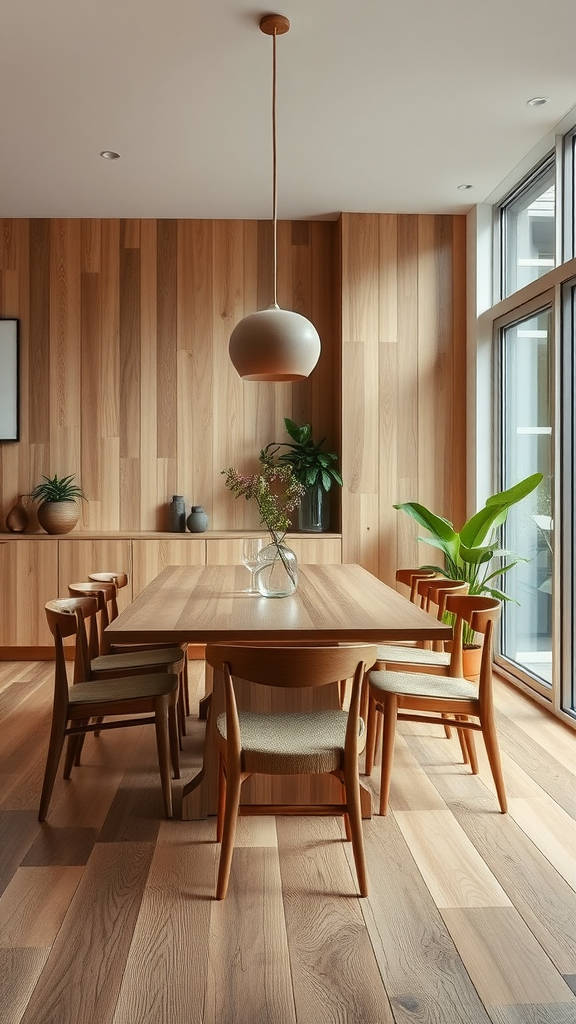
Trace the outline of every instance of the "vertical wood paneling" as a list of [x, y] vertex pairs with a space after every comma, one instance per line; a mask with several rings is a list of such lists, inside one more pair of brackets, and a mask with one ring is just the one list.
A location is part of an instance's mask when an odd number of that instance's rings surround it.
[[176, 334], [178, 297], [177, 292], [177, 222], [173, 220], [157, 221], [157, 259], [158, 263], [157, 284], [157, 321], [158, 325], [157, 348], [157, 405], [158, 457], [163, 458], [176, 459], [177, 445], [177, 398], [176, 375]]
[[344, 214], [339, 222], [278, 224], [279, 303], [309, 316], [322, 338], [322, 355], [309, 380], [294, 385], [241, 382], [228, 359], [228, 339], [238, 319], [272, 302], [272, 237], [270, 221], [8, 220], [1, 221], [0, 272], [0, 315], [19, 317], [22, 348], [21, 442], [0, 447], [2, 521], [19, 494], [29, 491], [42, 474], [76, 472], [90, 499], [77, 530], [164, 529], [171, 493], [183, 493], [190, 504], [205, 504], [212, 528], [256, 529], [259, 524], [253, 504], [236, 500], [224, 487], [220, 470], [233, 463], [246, 473], [257, 468], [258, 450], [271, 440], [285, 441], [284, 416], [312, 424], [316, 438], [326, 436], [328, 450], [339, 451], [346, 487], [334, 493], [332, 530], [341, 527], [338, 506], [342, 497], [343, 561], [358, 561], [391, 583], [396, 566], [425, 559], [412, 522], [392, 509], [393, 503], [415, 497], [458, 520], [465, 512], [464, 475], [450, 470], [465, 463], [465, 218]]
[[50, 442], [50, 411], [51, 393], [45, 386], [50, 374], [50, 221], [35, 219], [30, 222], [30, 288], [29, 311], [22, 309], [20, 315], [27, 316], [30, 326], [29, 349], [29, 377], [27, 382], [29, 394], [35, 396], [30, 405], [29, 434], [30, 443], [44, 445]]
[[[158, 381], [158, 356], [157, 339], [160, 328], [157, 311], [157, 229], [155, 220], [146, 220], [141, 222], [141, 291], [141, 322], [140, 367], [141, 377], [140, 400], [140, 523], [142, 529], [167, 529], [164, 496], [169, 485], [159, 468], [166, 465], [158, 456], [158, 421], [162, 416], [166, 399], [161, 403]], [[171, 463], [175, 470], [175, 457]], [[173, 401], [175, 417], [175, 401]]]
[[[465, 473], [453, 467], [464, 466], [465, 438], [464, 254], [465, 218], [430, 216], [374, 216], [369, 234], [367, 215], [342, 215], [342, 447], [345, 484], [342, 496], [343, 536], [343, 561], [358, 561], [392, 584], [396, 567], [426, 561], [426, 548], [416, 542], [417, 531], [411, 520], [393, 510], [393, 503], [417, 499], [450, 519], [465, 506]], [[374, 399], [379, 407], [376, 423], [370, 412]], [[377, 322], [375, 326], [371, 303], [376, 303]], [[370, 469], [373, 456], [378, 462], [376, 473]]]

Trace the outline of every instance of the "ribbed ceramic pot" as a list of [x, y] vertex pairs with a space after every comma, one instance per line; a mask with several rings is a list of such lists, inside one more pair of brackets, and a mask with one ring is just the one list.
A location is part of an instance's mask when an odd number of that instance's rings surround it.
[[43, 502], [38, 509], [38, 520], [43, 529], [50, 534], [63, 534], [69, 532], [74, 528], [78, 521], [80, 516], [80, 508], [76, 501], [72, 501], [49, 502]]

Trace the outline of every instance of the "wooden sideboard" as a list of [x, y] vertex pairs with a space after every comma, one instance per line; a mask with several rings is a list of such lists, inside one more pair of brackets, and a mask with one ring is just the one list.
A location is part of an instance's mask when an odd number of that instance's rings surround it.
[[[129, 573], [130, 585], [119, 593], [119, 604], [122, 609], [167, 565], [241, 564], [242, 539], [246, 536], [267, 536], [259, 532], [208, 531], [204, 534], [144, 533], [96, 533], [80, 532], [57, 536], [45, 534], [2, 534], [0, 538], [0, 575], [1, 597], [0, 630], [0, 660], [36, 660], [52, 657], [53, 645], [44, 614], [45, 602], [57, 596], [68, 596], [68, 583], [86, 580], [91, 571], [123, 570]], [[288, 534], [287, 540], [302, 564], [339, 564], [341, 560], [341, 535], [327, 534]]]

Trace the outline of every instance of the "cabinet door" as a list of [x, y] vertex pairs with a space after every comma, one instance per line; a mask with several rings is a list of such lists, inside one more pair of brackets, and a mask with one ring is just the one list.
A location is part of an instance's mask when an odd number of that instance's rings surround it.
[[0, 544], [0, 570], [2, 611], [0, 615], [0, 645], [8, 647], [26, 647], [53, 646], [53, 639], [47, 624], [44, 608], [46, 602], [58, 597], [58, 540], [8, 540]]
[[316, 538], [300, 538], [296, 536], [289, 536], [286, 541], [296, 554], [300, 564], [341, 564], [341, 539], [337, 537], [322, 537], [321, 535]]
[[[211, 565], [242, 565], [243, 540], [243, 536], [233, 538], [207, 539], [206, 544], [207, 555], [206, 558], [206, 564]], [[270, 542], [270, 535], [263, 533], [262, 538], [264, 546]], [[251, 533], [246, 536], [258, 536], [258, 534]]]
[[66, 539], [59, 541], [59, 588], [61, 597], [67, 597], [69, 583], [88, 581], [90, 572], [127, 572], [129, 579], [128, 586], [118, 591], [118, 603], [120, 611], [127, 606], [132, 598], [131, 543], [130, 539]]
[[206, 561], [206, 543], [204, 539], [189, 537], [178, 539], [161, 539], [133, 540], [133, 597], [137, 596], [165, 567], [172, 565], [204, 565]]

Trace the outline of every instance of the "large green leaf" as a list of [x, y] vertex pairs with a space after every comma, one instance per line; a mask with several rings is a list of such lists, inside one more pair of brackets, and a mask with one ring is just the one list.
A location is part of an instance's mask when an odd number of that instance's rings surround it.
[[460, 546], [460, 555], [463, 561], [472, 564], [480, 564], [491, 561], [494, 556], [495, 546], [491, 545], [480, 547], [475, 547], [469, 548], [462, 544]]
[[486, 505], [510, 506], [521, 500], [536, 488], [543, 478], [543, 473], [535, 473], [517, 483], [507, 490], [494, 495], [486, 500]]
[[[393, 507], [405, 512], [421, 525], [425, 527], [430, 533], [440, 541], [440, 545], [455, 561], [458, 557], [459, 535], [454, 531], [453, 524], [449, 521], [433, 514], [424, 506], [415, 502], [408, 502], [393, 505]], [[429, 542], [429, 538], [424, 538], [425, 542]]]
[[486, 505], [465, 523], [460, 532], [461, 540], [465, 547], [470, 548], [479, 546], [485, 540], [496, 521], [501, 514], [500, 508], [491, 507]]

